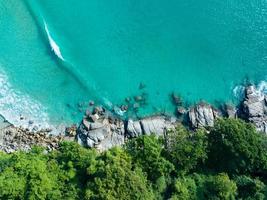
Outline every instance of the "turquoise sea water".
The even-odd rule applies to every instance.
[[[124,98],[143,94],[146,99],[146,105],[138,110],[138,115],[152,114],[156,112],[173,112],[174,108],[170,100],[170,93],[177,92],[187,103],[193,103],[203,99],[213,104],[218,101],[235,102],[236,98],[233,91],[246,80],[257,83],[267,80],[267,4],[266,0],[208,0],[204,1],[182,0],[92,0],[88,1],[80,0],[48,0],[44,1],[28,0],[0,0],[0,113],[17,123],[21,123],[18,116],[21,114],[33,119],[39,123],[77,122],[80,118],[90,99],[111,109],[125,103]],[[145,85],[144,89],[139,89],[140,84]]]

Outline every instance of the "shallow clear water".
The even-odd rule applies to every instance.
[[[66,1],[58,0],[37,1],[33,0],[18,1],[14,0],[1,0],[0,5],[0,84],[7,89],[0,91],[0,111],[14,119],[19,114],[39,118],[40,123],[51,121],[55,123],[64,122],[75,122],[81,117],[82,111],[86,109],[89,99],[104,104],[110,109],[125,103],[124,99],[145,93],[146,105],[138,110],[138,115],[144,115],[163,111],[172,113],[174,108],[170,100],[170,93],[175,92],[180,94],[185,101],[191,103],[203,100],[213,103],[220,101],[235,102],[236,98],[233,93],[234,88],[247,80],[255,82],[266,80],[267,70],[267,2],[263,0],[208,0],[204,2],[189,0],[148,0],[144,1],[136,0],[96,0],[84,1],[70,0]],[[140,82],[147,87],[140,90]],[[25,109],[26,105],[30,105],[29,109]]]

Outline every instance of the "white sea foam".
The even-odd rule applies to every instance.
[[[50,33],[47,25],[45,21],[44,22],[45,29],[50,45],[53,52],[54,50],[54,52],[58,58],[59,58],[64,61],[64,59],[61,53],[60,48],[52,37]]]
[[[122,111],[118,106],[114,106],[111,101],[110,102],[107,98],[103,98],[103,102],[106,107],[111,110],[111,108],[114,112],[115,113],[120,116],[123,116],[126,112],[127,111]]]
[[[49,122],[49,118],[46,112],[46,108],[38,102],[27,95],[21,93],[21,92],[14,89],[9,82],[7,76],[1,72],[0,75],[0,114],[4,116],[6,120],[15,125],[20,126],[25,128],[34,129],[52,128]],[[32,123],[28,122],[32,121]]]
[[[262,81],[258,84],[257,89],[257,90],[263,94],[267,94],[267,81]]]
[[[242,85],[238,85],[234,87],[233,92],[234,96],[238,99],[243,99],[244,97],[245,87]],[[260,96],[261,94],[263,99],[264,97],[263,93],[264,94],[267,94],[267,81],[263,81],[259,82],[256,86],[257,91]]]
[[[241,85],[238,85],[234,87],[233,91],[234,97],[238,99],[242,99],[244,96],[245,87]]]

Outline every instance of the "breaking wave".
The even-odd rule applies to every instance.
[[[50,33],[46,22],[44,20],[44,25],[45,29],[49,42],[50,45],[52,50],[58,58],[59,58],[64,61],[64,59],[61,53],[60,48],[52,37]]]
[[[54,130],[54,127],[50,123],[49,117],[46,111],[46,108],[37,101],[33,99],[27,95],[17,90],[15,90],[9,82],[7,76],[1,72],[0,77],[0,112],[3,117],[8,121],[16,126],[20,126],[24,128],[28,128],[31,130],[38,130],[42,129],[51,128]]]

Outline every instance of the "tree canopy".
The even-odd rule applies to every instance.
[[[261,133],[257,132],[254,126],[243,121],[235,119],[219,119],[209,131],[203,130],[191,131],[182,126],[178,126],[176,130],[168,132],[162,137],[158,138],[154,135],[148,136],[143,136],[130,140],[122,147],[116,147],[104,152],[98,152],[94,149],[86,149],[73,142],[63,142],[57,150],[47,152],[38,146],[28,152],[16,152],[9,154],[0,152],[0,199],[29,200],[47,200],[60,199],[73,200],[77,199],[92,200],[130,200],[134,199],[147,200],[159,199],[174,200],[250,200],[262,200],[267,199],[266,195],[267,137]]]

